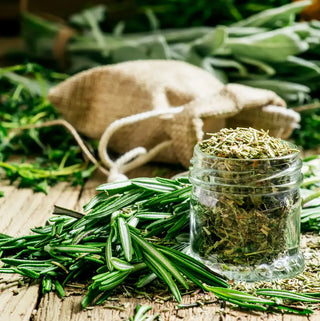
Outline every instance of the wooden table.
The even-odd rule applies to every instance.
[[[82,296],[71,289],[67,291],[68,296],[62,300],[55,293],[51,293],[43,295],[38,284],[19,286],[18,281],[20,277],[16,275],[0,274],[0,321],[61,321],[104,320],[108,321],[127,320],[133,315],[136,304],[143,304],[152,305],[152,309],[148,315],[160,313],[161,320],[172,321],[182,320],[203,321],[242,321],[246,320],[275,321],[296,321],[303,320],[316,321],[320,320],[320,310],[307,317],[285,314],[250,313],[228,308],[221,308],[221,302],[218,302],[212,294],[208,294],[214,303],[187,309],[175,309],[177,303],[173,300],[165,301],[155,297],[150,301],[145,298],[132,298],[120,296],[118,301],[107,301],[104,306],[96,306],[92,309],[81,310],[80,303]],[[84,188],[72,187],[67,183],[61,183],[50,189],[49,196],[42,193],[34,193],[29,189],[18,189],[14,186],[10,186],[0,180],[0,190],[5,191],[5,196],[0,199],[0,232],[15,236],[28,234],[31,227],[42,225],[50,217],[54,204],[81,211],[83,205],[89,201],[95,193],[95,187],[104,181],[104,177],[96,176],[87,183]],[[183,303],[195,303],[203,294],[190,295],[183,296]],[[113,310],[111,306],[117,307]],[[118,310],[119,306],[122,310]]]

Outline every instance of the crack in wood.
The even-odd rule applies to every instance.
[[[33,310],[30,316],[29,321],[34,321],[35,318],[39,308],[40,304],[41,301],[43,297],[42,288],[40,284],[39,283],[38,288],[37,299]]]

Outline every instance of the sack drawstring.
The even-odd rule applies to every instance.
[[[98,151],[99,156],[102,163],[105,167],[109,168],[110,172],[108,179],[109,182],[112,182],[126,179],[125,173],[146,163],[155,157],[155,155],[166,148],[171,145],[171,141],[165,141],[160,143],[148,151],[143,147],[137,147],[127,152],[115,161],[112,160],[109,155],[107,150],[107,146],[112,135],[119,129],[127,125],[136,123],[143,120],[163,115],[171,115],[179,113],[185,108],[181,106],[164,110],[153,110],[133,115],[116,120],[109,125],[101,137],[99,142]]]
[[[147,119],[163,115],[171,115],[176,114],[182,111],[184,107],[177,107],[160,111],[154,110],[141,113],[116,120],[107,127],[99,142],[98,153],[102,164],[94,157],[85,144],[75,128],[66,120],[60,119],[34,124],[30,124],[12,129],[13,130],[24,130],[28,129],[55,126],[59,125],[64,127],[69,131],[88,160],[92,162],[102,173],[108,177],[108,182],[112,182],[127,179],[127,177],[123,174],[134,169],[152,160],[158,153],[171,145],[171,141],[169,140],[160,143],[148,151],[143,147],[137,147],[127,152],[114,161],[110,157],[107,150],[108,143],[111,137],[116,131],[124,126],[138,122]]]

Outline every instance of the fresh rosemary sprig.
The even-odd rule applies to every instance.
[[[101,185],[97,190],[103,190],[93,198],[85,207],[87,215],[64,209],[56,208],[54,213],[58,215],[51,218],[45,226],[32,229],[35,234],[29,236],[15,238],[4,236],[0,239],[0,249],[5,252],[3,256],[14,255],[10,258],[2,258],[5,267],[0,271],[10,273],[15,272],[28,277],[42,279],[42,287],[45,292],[49,291],[56,280],[64,285],[70,280],[83,276],[92,271],[92,283],[88,289],[88,293],[82,302],[83,307],[104,295],[123,282],[129,280],[135,284],[141,284],[142,278],[152,273],[165,282],[179,303],[181,296],[178,282],[183,288],[188,288],[188,275],[195,275],[200,285],[203,281],[213,286],[227,287],[228,283],[220,275],[213,273],[202,264],[190,257],[172,248],[176,243],[169,229],[175,228],[175,235],[187,231],[189,217],[187,213],[189,202],[190,184],[186,184],[184,179],[178,180],[140,178],[118,183]],[[156,223],[166,225],[166,229],[159,229]],[[155,237],[145,237],[152,233]],[[182,216],[185,223],[181,224]],[[158,247],[162,244],[168,246]],[[145,278],[143,284],[147,283]],[[167,235],[166,240],[162,239]]]
[[[218,288],[207,286],[205,286],[205,289],[213,293],[218,297],[224,300],[237,305],[245,309],[263,311],[268,311],[268,309],[279,310],[285,312],[295,313],[303,315],[311,314],[313,311],[307,308],[302,308],[294,306],[290,306],[285,304],[280,300],[276,301],[269,299],[267,299],[252,295],[239,291],[231,289]],[[315,302],[320,303],[320,300],[286,291],[276,291],[267,289],[265,290],[261,290],[257,293],[263,296],[267,296],[279,298],[292,301],[292,302],[296,301],[300,302],[300,301],[313,303]]]
[[[24,276],[41,281],[44,294],[55,289],[60,296],[66,295],[63,289],[69,282],[91,278],[87,293],[82,302],[83,307],[93,304],[100,304],[106,300],[117,286],[124,283],[132,285],[137,288],[148,285],[157,278],[166,284],[179,303],[181,296],[181,288],[187,288],[193,283],[205,290],[211,291],[220,298],[245,309],[276,310],[302,314],[311,313],[309,309],[300,309],[296,307],[279,303],[279,293],[265,292],[258,295],[278,296],[277,300],[261,298],[244,292],[232,290],[224,277],[214,272],[198,261],[183,252],[187,244],[180,241],[189,228],[188,210],[190,205],[191,186],[186,178],[178,178],[174,180],[159,178],[138,178],[126,181],[102,185],[97,188],[99,192],[85,207],[86,215],[62,208],[56,208],[53,215],[44,226],[31,229],[35,234],[17,237],[0,234],[0,251],[4,265],[0,270],[0,273],[18,273]],[[299,301],[302,296],[280,293],[285,300]],[[314,303],[314,298],[307,299],[304,295],[302,298]],[[174,227],[175,233],[169,233]],[[185,224],[181,224],[183,218]]]
[[[158,313],[152,316],[149,316],[149,318],[146,314],[148,311],[152,309],[152,306],[144,305],[145,306],[137,305],[135,310],[135,314],[129,318],[129,321],[149,321],[158,320],[159,316],[159,314]]]
[[[48,187],[59,181],[68,180],[76,184],[83,184],[86,178],[90,177],[94,167],[84,160],[80,149],[70,134],[60,126],[25,129],[27,127],[47,121],[55,120],[60,117],[46,97],[48,89],[54,84],[66,78],[67,75],[57,73],[43,68],[36,64],[28,63],[24,65],[19,65],[0,69],[0,99],[1,103],[0,114],[0,168],[4,171],[5,177],[12,182],[17,180],[22,187],[30,187],[37,191],[48,192]],[[19,156],[23,159],[20,163],[11,161],[12,156]],[[33,162],[26,162],[24,158],[32,156]]]

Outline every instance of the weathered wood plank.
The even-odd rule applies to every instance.
[[[46,195],[42,193],[35,193],[29,189],[17,189],[12,186],[3,189],[6,196],[0,199],[0,226],[1,232],[16,236],[22,235],[29,232],[30,228],[35,226],[42,225],[51,215],[54,204],[72,208],[76,206],[78,198],[80,192],[80,188],[71,187],[68,183],[62,183],[51,188],[49,195]]]
[[[150,315],[160,314],[161,320],[166,321],[175,321],[179,320],[190,321],[236,321],[245,320],[249,321],[258,320],[278,321],[282,320],[282,315],[270,316],[266,314],[254,313],[249,313],[228,309],[230,308],[221,309],[219,304],[213,304],[201,307],[182,309],[176,310],[176,304],[173,300],[161,303],[157,303],[144,299],[136,299],[120,297],[118,302],[108,302],[103,306],[96,306],[92,309],[81,310],[80,305],[81,297],[77,296],[71,296],[61,300],[55,293],[50,293],[45,295],[40,304],[34,320],[39,321],[45,320],[52,321],[63,321],[102,320],[110,320],[115,321],[128,320],[130,316],[133,316],[137,304],[144,305],[151,305],[152,309],[147,313]],[[183,303],[187,304],[196,302],[197,298],[188,295],[183,297]],[[117,307],[125,307],[124,310],[118,310]],[[111,306],[115,306],[116,308],[112,309]]]
[[[49,195],[41,193],[34,193],[29,189],[18,189],[13,186],[2,186],[1,189],[5,193],[5,197],[0,199],[0,231],[10,235],[17,236],[31,233],[29,229],[35,226],[43,225],[51,215],[54,204],[58,204],[62,206],[73,208],[76,206],[80,191],[80,187],[72,187],[67,183],[62,183],[51,188]],[[15,320],[19,321],[30,320],[31,315],[36,306],[38,299],[39,286],[37,285],[18,287],[17,283],[12,283],[12,279],[17,279],[17,276],[1,274],[0,279],[1,283],[0,290],[0,320]]]
[[[294,315],[285,314],[284,316],[283,314],[283,319],[281,320],[286,321],[305,321],[309,319],[309,317],[308,316],[304,316]],[[320,320],[319,315],[318,313],[318,319],[316,320]]]
[[[320,311],[318,310],[316,310],[314,314],[312,314],[308,317],[308,321],[319,321],[320,319]]]
[[[13,286],[10,286],[10,283],[1,287],[0,288],[0,320],[29,321],[37,302],[39,285],[24,286],[20,288],[17,287],[17,283],[12,283]],[[9,281],[13,279],[13,276],[6,278],[6,281]]]

